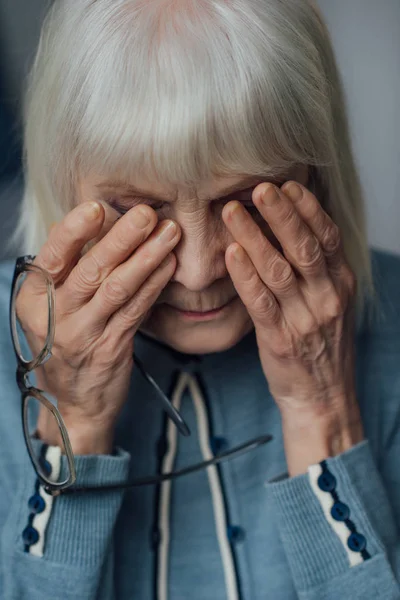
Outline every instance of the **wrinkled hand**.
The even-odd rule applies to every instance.
[[[262,230],[239,202],[233,201],[224,206],[223,220],[236,241],[228,247],[226,253],[226,265],[236,289],[254,322],[261,362],[271,393],[283,414],[323,415],[331,412],[347,398],[355,399],[354,374],[354,302],[357,288],[355,276],[346,262],[339,229],[322,208],[315,196],[303,186],[294,182],[287,182],[280,189],[270,184],[261,184],[253,191],[253,202],[282,246],[284,257],[267,239]]]
[[[107,454],[112,451],[115,425],[128,397],[134,363],[133,356],[135,335],[145,317],[173,275],[176,267],[176,258],[173,251],[181,236],[181,230],[166,221],[160,222],[155,211],[146,205],[137,205],[116,221],[111,208],[96,202],[97,210],[93,211],[93,203],[85,202],[76,206],[50,231],[49,236],[34,261],[34,265],[43,269],[52,277],[55,289],[55,333],[51,359],[36,370],[36,382],[40,389],[57,399],[57,405],[65,424],[74,454]],[[21,287],[16,302],[17,315],[33,354],[45,345],[48,325],[48,291],[39,278],[27,278]],[[52,445],[59,445],[64,449],[57,424],[49,411],[42,409],[39,414],[36,432],[41,439]],[[90,245],[88,251],[82,250]]]

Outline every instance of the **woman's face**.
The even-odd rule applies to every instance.
[[[280,180],[244,176],[219,179],[208,182],[194,190],[183,188],[170,189],[141,180],[135,180],[128,190],[118,186],[114,183],[95,175],[88,177],[81,181],[78,194],[79,202],[95,200],[110,204],[112,208],[108,210],[106,219],[113,220],[137,204],[146,203],[155,209],[160,219],[173,219],[181,226],[182,236],[175,250],[177,265],[175,274],[163,291],[141,327],[142,331],[182,352],[202,354],[226,350],[238,343],[253,327],[249,314],[236,292],[225,265],[225,250],[234,240],[226,228],[221,216],[223,205],[232,200],[238,200],[244,204],[270,241],[281,251],[281,246],[269,227],[252,204],[252,192],[261,183],[271,181],[279,186],[289,180],[295,180],[307,186],[308,172],[307,167],[302,166],[291,170]],[[89,248],[103,236],[105,232],[91,242]],[[234,187],[238,190],[227,195],[227,190]]]

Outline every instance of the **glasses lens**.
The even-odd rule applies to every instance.
[[[51,464],[46,460],[41,451],[43,446],[35,436],[39,422],[41,428],[44,427],[51,437],[53,445],[60,446],[62,453],[66,454],[66,451],[61,432],[61,430],[55,415],[44,403],[40,401],[33,395],[29,395],[25,400],[24,409],[24,424],[25,432],[32,457],[36,465],[38,472],[44,479],[58,483],[59,474],[51,472]],[[69,477],[69,473],[63,473],[63,480],[67,480]]]
[[[13,297],[12,311],[13,337],[15,347],[21,359],[28,361],[36,360],[44,349],[46,339],[50,324],[49,295],[52,292],[48,289],[47,280],[43,273],[39,271],[25,271],[18,276]],[[47,318],[44,324],[47,328],[40,340],[28,332],[25,332],[23,325],[27,322],[27,318],[35,304],[37,310],[39,304],[46,313]]]

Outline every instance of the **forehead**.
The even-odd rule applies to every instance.
[[[214,177],[192,186],[177,184],[174,186],[166,186],[157,181],[152,181],[136,176],[134,181],[127,181],[117,176],[113,177],[104,177],[97,173],[93,173],[81,178],[80,184],[85,192],[92,190],[108,191],[125,195],[149,195],[167,200],[173,201],[179,198],[183,198],[187,197],[201,199],[213,198],[246,188],[256,186],[264,181],[270,181],[279,182],[278,178],[266,175],[262,176],[249,175],[244,173],[227,176]],[[292,173],[287,172],[286,174],[289,178]],[[285,177],[280,179],[281,184]]]

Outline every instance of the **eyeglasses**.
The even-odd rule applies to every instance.
[[[34,264],[35,256],[27,255],[16,259],[11,291],[9,316],[12,339],[17,360],[17,383],[22,395],[22,417],[24,437],[29,456],[38,478],[47,493],[55,496],[63,494],[109,491],[133,487],[157,484],[163,481],[171,480],[243,454],[273,440],[271,435],[260,436],[233,448],[217,454],[211,459],[168,473],[134,479],[124,484],[111,484],[103,486],[92,486],[82,487],[74,486],[76,479],[75,461],[68,434],[62,417],[52,398],[48,398],[45,392],[31,385],[29,381],[29,373],[43,365],[51,358],[55,332],[55,287],[51,274]],[[17,301],[22,285],[30,285],[35,280],[34,290],[42,289],[47,291],[47,335],[43,346],[32,350],[27,343],[18,315]],[[43,446],[37,436],[36,429],[39,414],[52,422],[58,433],[58,444],[66,458],[66,474],[63,481],[53,481],[48,464],[44,459]],[[155,390],[164,410],[183,436],[190,435],[190,431],[182,417],[139,359],[135,353],[133,355],[134,363],[147,381]]]

